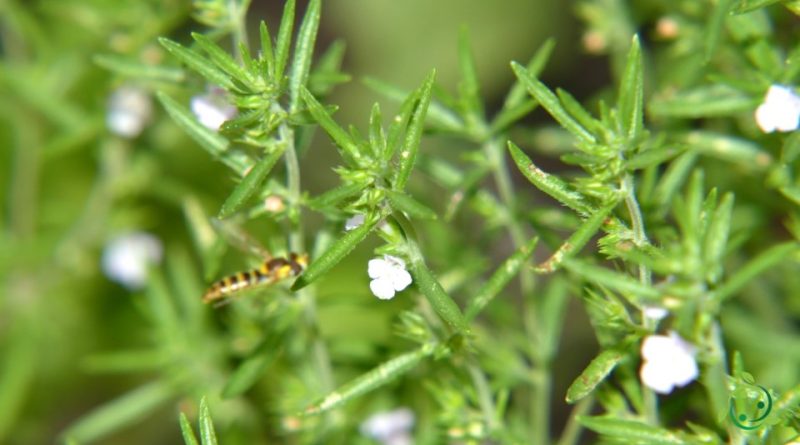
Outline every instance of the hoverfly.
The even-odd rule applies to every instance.
[[[285,257],[274,257],[258,243],[239,228],[235,228],[216,219],[213,223],[237,245],[251,251],[255,251],[264,261],[259,267],[248,271],[241,271],[214,282],[201,297],[204,303],[221,302],[226,298],[245,290],[268,286],[290,277],[295,277],[302,273],[308,264],[308,255],[291,252]]]

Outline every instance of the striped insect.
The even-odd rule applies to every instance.
[[[247,290],[269,286],[290,277],[295,277],[301,274],[308,264],[308,255],[291,252],[285,257],[274,257],[241,229],[229,223],[224,223],[218,220],[214,220],[214,225],[234,244],[245,250],[255,253],[265,259],[259,267],[248,271],[239,272],[214,282],[201,297],[204,303],[214,303],[223,304],[225,299]]]

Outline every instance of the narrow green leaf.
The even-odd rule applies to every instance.
[[[480,288],[470,302],[466,311],[466,316],[467,320],[472,320],[494,299],[517,274],[522,266],[526,263],[533,253],[538,242],[538,238],[532,238],[526,244],[521,246],[508,258],[503,262],[486,282]]]
[[[217,440],[215,431],[209,408],[206,398],[204,396],[200,402],[199,416],[200,438],[202,445],[217,445]]]
[[[370,146],[374,154],[375,154],[380,158],[384,158],[387,147],[386,142],[386,136],[383,129],[382,120],[379,104],[376,102],[373,106],[370,114],[369,137]]]
[[[409,94],[402,103],[399,111],[390,124],[387,137],[387,145],[382,159],[384,163],[388,163],[393,157],[400,145],[402,136],[415,109],[415,105],[420,91],[416,90]]]
[[[596,138],[570,116],[554,93],[542,83],[531,73],[524,67],[515,62],[511,63],[512,68],[520,82],[524,85],[530,94],[568,131],[581,141],[590,144],[595,143]]]
[[[256,164],[244,177],[241,182],[237,185],[221,207],[218,217],[222,219],[227,217],[238,211],[257,190],[263,181],[283,154],[286,144],[275,144],[270,153],[266,155],[260,160]]]
[[[735,14],[742,14],[758,9],[763,8],[772,4],[777,3],[782,0],[738,0],[733,4],[731,12]]]
[[[592,393],[597,386],[608,376],[623,358],[624,354],[620,351],[615,349],[608,349],[603,351],[596,357],[589,364],[570,386],[567,391],[566,402],[572,404],[582,399]]]
[[[703,259],[708,280],[715,283],[718,279],[722,269],[721,261],[727,244],[730,228],[734,197],[733,193],[726,193],[723,197],[721,202],[711,218],[705,238],[703,253]]]
[[[646,149],[634,155],[625,162],[626,169],[630,171],[644,169],[662,164],[681,153],[681,149],[674,146],[661,146],[658,147]]]
[[[662,213],[666,211],[678,190],[684,182],[694,164],[697,157],[696,153],[692,151],[687,151],[671,163],[657,185],[654,193]]]
[[[310,113],[331,138],[339,149],[342,156],[345,160],[350,160],[357,163],[361,158],[361,154],[356,143],[349,134],[334,121],[325,109],[309,91],[301,86],[300,90],[300,94],[307,106]]]
[[[202,125],[187,108],[179,104],[163,92],[158,92],[157,97],[175,123],[212,155],[212,157],[221,161],[242,176],[253,166],[253,162],[242,153],[232,152],[228,152],[229,144],[228,140],[212,130]]]
[[[156,381],[142,386],[96,408],[80,418],[63,432],[62,436],[82,443],[94,442],[125,427],[139,423],[148,415],[153,413],[157,408],[175,396],[174,392],[171,386],[160,381]]]
[[[527,65],[526,70],[535,77],[539,76],[553,51],[555,44],[555,39],[549,38],[543,43],[533,56]],[[526,96],[526,88],[521,81],[515,81],[506,97],[501,111],[495,119],[500,120],[504,113],[519,106],[524,100]]]
[[[264,372],[273,362],[276,358],[282,346],[278,341],[279,336],[270,336],[246,359],[238,366],[227,382],[222,391],[223,398],[230,398],[238,396],[242,394],[252,387],[260,378],[264,377]]]
[[[459,38],[459,65],[461,78],[461,82],[459,86],[459,95],[460,103],[467,121],[472,125],[478,125],[483,119],[484,113],[484,109],[480,94],[480,86],[477,74],[477,69],[475,61],[471,51],[471,46],[468,29],[465,26],[460,29]]]
[[[491,123],[489,130],[492,135],[496,134],[505,130],[511,125],[524,117],[534,110],[538,106],[538,102],[532,99],[528,99],[515,106],[512,108],[502,110]]]
[[[289,81],[289,109],[291,113],[298,111],[301,98],[301,90],[306,85],[310,71],[315,43],[320,20],[321,0],[311,0],[309,3],[298,33],[294,53],[294,58],[291,69]]]
[[[411,261],[411,272],[417,286],[440,317],[452,327],[460,332],[467,332],[469,328],[468,324],[455,301],[447,294],[428,268],[420,254],[417,254]]]
[[[303,274],[301,274],[292,286],[292,290],[296,291],[310,284],[316,280],[326,272],[337,264],[355,248],[359,243],[363,241],[370,232],[381,219],[376,216],[368,216],[363,224],[352,230],[346,233],[332,244],[322,255],[310,264]]]
[[[260,23],[259,29],[261,48],[261,56],[264,62],[264,68],[266,72],[263,73],[265,79],[271,78],[274,74],[275,58],[273,50],[272,40],[266,22],[262,20]]]
[[[406,193],[389,190],[386,191],[386,196],[394,209],[401,211],[412,217],[422,219],[437,219],[437,215],[436,212],[418,201]]]
[[[360,183],[350,183],[341,185],[322,194],[308,201],[309,207],[316,210],[324,210],[337,205],[342,201],[355,195],[365,189],[365,185]]]
[[[94,63],[108,70],[128,78],[136,79],[138,81],[146,80],[170,82],[182,82],[185,77],[185,73],[181,69],[169,67],[161,65],[151,65],[136,61],[130,58],[111,54],[98,54],[93,57]]]
[[[182,436],[186,445],[199,445],[198,441],[195,435],[191,425],[188,419],[182,411],[179,416],[179,419]]]
[[[458,133],[464,131],[464,124],[459,116],[438,101],[432,98],[429,108],[427,118],[429,125],[433,128],[445,132]],[[413,105],[415,99],[414,92],[408,92],[373,78],[368,77],[363,79],[363,83],[369,88],[386,97],[402,104],[398,115],[403,116],[403,110]],[[399,127],[403,128],[405,123]],[[406,105],[410,101],[411,105]],[[414,96],[414,100],[410,99]]]
[[[666,429],[635,420],[623,419],[610,416],[580,416],[577,420],[585,427],[602,435],[621,440],[626,443],[630,443],[654,445],[692,445],[694,442],[686,440],[679,434]]]
[[[797,242],[786,242],[786,243],[775,245],[761,253],[735,272],[731,274],[730,278],[721,286],[714,291],[714,298],[718,301],[722,301],[733,296],[740,290],[750,281],[760,274],[786,260],[791,255],[797,254],[798,246]]]
[[[644,92],[643,83],[643,71],[641,51],[638,35],[634,35],[628,55],[624,72],[620,84],[617,107],[619,111],[620,127],[629,142],[637,140],[640,136],[644,128],[643,115],[643,96]]]
[[[586,215],[591,214],[591,207],[585,201],[581,194],[571,189],[564,181],[557,177],[546,173],[538,168],[513,142],[509,141],[508,145],[511,156],[521,172],[530,182],[540,190],[570,208],[581,214]]]
[[[2,365],[0,363],[0,441],[11,437],[18,424],[24,420],[23,414],[26,401],[30,399],[34,386],[39,353],[36,340],[30,334],[36,327],[26,319],[30,317],[15,317],[15,320],[9,320],[3,331],[8,343],[4,344]]]
[[[571,116],[578,121],[578,123],[591,132],[597,133],[603,130],[603,124],[595,118],[568,92],[557,87],[556,93],[562,105]]]
[[[681,136],[679,140],[690,146],[693,150],[705,155],[731,162],[749,170],[766,170],[772,163],[772,158],[759,144],[747,139],[734,137],[724,134],[707,131],[693,131]]]
[[[724,24],[726,18],[729,14],[733,0],[718,0],[714,6],[709,19],[706,31],[705,42],[705,60],[709,61],[716,50],[717,45],[723,32]]]
[[[208,60],[197,52],[187,48],[169,39],[161,37],[158,40],[167,50],[190,68],[202,76],[211,83],[222,87],[228,90],[238,90],[230,78],[223,72],[216,67]]]
[[[275,52],[275,60],[273,76],[277,84],[281,85],[285,68],[288,61],[295,16],[295,0],[287,0],[285,4],[281,21],[279,27]]]
[[[733,88],[727,85],[718,83],[712,85],[696,87],[665,96],[655,97],[648,103],[649,112],[655,117],[689,118],[720,117],[731,116],[752,110],[758,103],[758,99],[738,89]]]
[[[423,359],[433,353],[437,348],[431,344],[427,344],[414,351],[400,355],[378,366],[345,384],[305,409],[304,414],[309,415],[321,414],[388,383],[411,370]]]
[[[223,72],[228,76],[253,91],[255,87],[249,74],[231,57],[229,53],[221,48],[205,35],[194,32],[190,34],[197,44],[208,56],[213,63]]]
[[[399,191],[404,189],[416,159],[424,127],[425,119],[431,99],[433,83],[435,78],[435,70],[430,73],[421,87],[420,86],[419,98],[406,130],[403,146],[399,156],[400,156],[398,169],[392,185],[393,190]]]
[[[611,270],[574,259],[566,259],[563,263],[564,267],[589,282],[604,286],[632,297],[632,302],[638,304],[643,300],[653,300],[661,297],[661,291],[653,287],[646,285],[631,277]]]
[[[582,249],[597,232],[609,214],[616,206],[617,202],[615,201],[599,209],[588,218],[584,222],[547,260],[539,265],[535,268],[536,272],[543,273],[550,273],[555,271],[563,261]]]
[[[159,349],[141,349],[139,350],[119,350],[111,352],[99,353],[93,354],[83,359],[80,364],[82,369],[89,373],[125,373],[151,371],[165,365],[166,361],[166,355]]]

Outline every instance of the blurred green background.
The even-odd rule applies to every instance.
[[[96,353],[147,346],[152,336],[141,310],[141,295],[109,281],[100,270],[101,251],[111,237],[132,230],[147,230],[161,238],[167,251],[193,256],[181,205],[188,192],[198,196],[206,213],[214,214],[233,186],[233,180],[170,121],[156,101],[148,126],[140,136],[129,140],[110,134],[105,124],[109,95],[120,85],[134,85],[150,92],[175,87],[170,84],[119,76],[97,65],[92,58],[97,54],[114,54],[156,63],[169,57],[154,40],[160,35],[186,42],[189,31],[203,31],[205,27],[191,19],[191,2],[183,0],[0,0],[0,225],[0,443],[19,444],[51,443],[66,426],[96,406],[148,380],[154,370],[134,374],[110,372],[91,358]],[[453,92],[457,79],[457,39],[460,26],[469,27],[486,104],[498,107],[513,77],[508,62],[512,60],[526,61],[548,36],[557,39],[555,52],[542,77],[582,98],[608,82],[609,75],[603,59],[586,56],[570,2],[523,0],[492,2],[480,0],[329,0],[324,2],[318,52],[339,38],[347,44],[344,68],[355,80],[338,88],[328,101],[339,105],[338,122],[364,128],[373,101],[381,101],[386,116],[393,107],[359,82],[366,75],[406,88],[414,88],[432,67],[438,70],[437,82]],[[103,443],[179,443],[179,433],[174,405],[141,419],[141,426],[110,435]],[[316,193],[333,183],[334,152],[325,137],[316,136],[316,154],[303,160],[303,188]],[[248,17],[252,39],[262,18],[276,30],[283,2],[254,0]],[[367,250],[343,268],[362,275]],[[590,357],[594,343],[575,355]],[[237,271],[237,265],[224,265],[224,271]],[[299,1],[298,14],[305,10],[305,2]],[[204,91],[204,84],[196,83],[196,92]],[[566,340],[569,349],[577,340]]]

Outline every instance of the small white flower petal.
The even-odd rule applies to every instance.
[[[152,105],[150,97],[142,90],[138,88],[128,86],[122,87],[113,92],[108,101],[108,111],[106,117],[106,124],[111,132],[119,136],[127,138],[134,138],[140,134],[149,120],[152,112]]]
[[[772,85],[769,89],[762,104],[756,110],[755,115],[755,119],[761,130],[767,133],[775,131],[787,132],[796,130],[800,121],[800,98],[791,88],[778,85]]]
[[[667,368],[658,363],[652,362],[645,362],[640,369],[640,377],[642,382],[651,389],[661,394],[667,394],[671,392],[675,386]]]
[[[377,279],[391,274],[391,268],[392,266],[382,259],[373,259],[368,262],[368,274],[370,278]]]
[[[410,274],[405,270],[401,269],[394,270],[392,277],[392,284],[394,289],[399,292],[403,290],[407,287],[412,283],[412,278]]]
[[[207,96],[196,96],[191,99],[190,108],[202,125],[217,132],[224,122],[235,116],[236,112],[236,108],[223,103],[215,103],[220,101],[215,101],[213,97]]]
[[[695,358],[696,348],[684,340],[676,332],[671,332],[669,336],[656,335],[648,336],[642,344],[641,353],[644,362],[640,370],[640,377],[643,383],[655,391],[663,394],[670,393],[675,386],[685,386],[698,377],[699,372]]]
[[[397,444],[406,442],[394,442],[404,437],[413,427],[415,420],[413,411],[407,408],[400,408],[395,410],[386,412],[380,412],[372,415],[360,425],[361,435],[387,443]]]
[[[666,317],[670,312],[666,309],[661,307],[655,306],[645,306],[643,310],[643,315],[647,318],[653,320],[658,321]]]
[[[370,284],[370,288],[373,294],[380,299],[387,300],[393,298],[395,294],[395,290],[392,281],[388,279],[382,278],[371,280]]]
[[[345,230],[348,231],[352,230],[360,226],[364,223],[365,219],[365,215],[361,214],[358,214],[346,220],[345,225]]]
[[[132,290],[136,290],[142,288],[146,282],[148,265],[159,263],[162,257],[163,249],[160,241],[152,235],[141,231],[117,237],[110,241],[104,250],[102,258],[102,269],[108,278]]]

